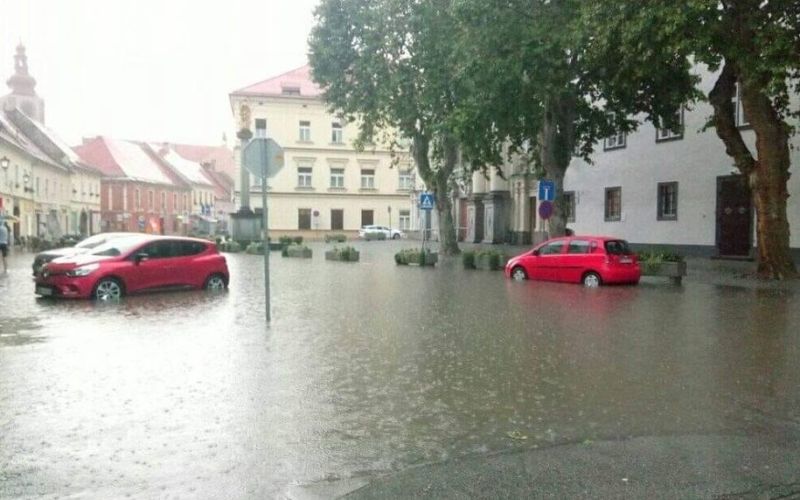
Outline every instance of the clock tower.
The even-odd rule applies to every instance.
[[[44,101],[35,92],[36,81],[29,73],[26,53],[25,48],[21,43],[16,47],[16,53],[14,57],[14,73],[6,82],[12,93],[0,98],[0,103],[4,108],[9,109],[17,108],[31,118],[41,123],[44,123]]]

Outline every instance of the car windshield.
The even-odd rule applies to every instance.
[[[139,236],[132,236],[130,237],[120,237],[96,246],[91,253],[92,255],[105,256],[118,256],[128,253],[142,243],[143,239]]]
[[[632,253],[628,245],[627,241],[623,240],[610,240],[605,242],[605,249],[608,254],[619,255],[628,255]]]
[[[111,236],[107,234],[102,233],[87,238],[81,241],[74,246],[77,248],[91,249],[101,245],[107,241]]]

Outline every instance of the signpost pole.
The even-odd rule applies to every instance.
[[[263,240],[264,264],[265,298],[266,319],[268,326],[271,320],[270,288],[269,269],[269,256],[270,252],[269,245],[268,217],[267,196],[267,189],[266,187],[267,181],[266,171],[262,178],[262,188]]]

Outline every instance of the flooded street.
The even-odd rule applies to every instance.
[[[272,325],[265,329],[262,256],[228,254],[232,285],[227,293],[183,292],[129,297],[113,305],[35,299],[30,274],[31,253],[11,256],[9,275],[0,277],[0,498],[36,496],[266,498],[297,494],[305,485],[373,477],[421,464],[518,449],[543,448],[556,444],[669,435],[788,433],[796,438],[800,429],[800,297],[790,292],[687,282],[682,287],[647,279],[638,286],[588,289],[576,285],[509,281],[499,272],[465,271],[458,258],[431,269],[396,266],[392,254],[413,241],[354,243],[362,251],[360,263],[325,262],[323,244],[313,244],[313,260],[288,259],[272,253]]]

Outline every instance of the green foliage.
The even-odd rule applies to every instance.
[[[340,247],[336,246],[330,251],[336,256],[336,260],[347,261],[358,261],[360,256],[358,251],[354,247],[350,246],[346,246]]]
[[[246,253],[251,254],[263,254],[264,250],[264,244],[258,241],[254,241],[249,243],[245,250]]]
[[[464,251],[462,254],[462,263],[465,269],[475,269],[475,251]]]
[[[685,260],[683,256],[677,253],[669,251],[645,250],[637,253],[637,256],[640,263],[645,263],[650,262],[654,263],[669,262],[682,262]]]
[[[325,241],[326,243],[333,242],[337,242],[341,243],[346,241],[348,237],[344,234],[338,233],[334,233],[332,234],[326,234],[325,237]]]
[[[291,239],[294,244],[301,245],[303,241],[303,237],[301,236],[296,236]]]
[[[293,237],[284,235],[279,237],[279,243],[284,246],[284,247],[292,244],[293,242]]]
[[[395,262],[399,265],[417,264],[423,266],[434,265],[438,260],[438,255],[432,252],[427,248],[423,251],[417,248],[412,248],[408,249],[404,249],[395,254]]]

